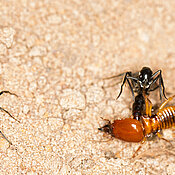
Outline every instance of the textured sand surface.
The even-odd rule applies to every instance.
[[[170,175],[175,174],[175,150],[168,142],[157,139],[145,143],[135,159],[129,159],[138,147],[138,143],[127,143],[110,137],[99,132],[97,128],[105,123],[102,118],[112,120],[131,116],[132,97],[128,87],[124,87],[124,92],[117,102],[115,99],[120,89],[120,79],[103,80],[103,78],[129,71],[137,72],[144,66],[150,66],[154,72],[162,68],[167,97],[175,93],[175,0],[158,1],[146,0],[141,1],[135,0],[95,0],[91,1],[85,0],[81,1],[57,0],[46,1],[42,0],[35,1],[10,1],[0,0],[0,89],[16,93],[19,97],[12,96],[8,94],[1,95],[0,104],[18,119],[20,123],[15,121],[5,114],[1,112],[0,121],[0,129],[13,144],[10,148],[8,142],[0,136],[0,174],[59,174],[63,175],[72,174],[91,174],[95,175],[116,174],[126,175],[133,174],[155,174]],[[174,130],[167,130],[163,135],[175,146]],[[159,101],[158,92],[153,92],[150,97],[151,101],[155,104]],[[106,87],[116,83],[116,86]]]

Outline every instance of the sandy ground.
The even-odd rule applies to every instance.
[[[112,174],[131,175],[138,174],[155,174],[170,175],[175,174],[175,150],[168,142],[157,139],[145,143],[135,159],[129,159],[138,147],[139,143],[127,143],[110,137],[98,131],[98,127],[103,126],[104,122],[102,118],[112,120],[131,116],[132,96],[127,86],[118,101],[115,100],[120,88],[121,79],[102,80],[102,78],[128,71],[137,72],[144,66],[149,66],[153,71],[162,70],[167,96],[174,94],[175,86],[175,4],[173,0],[162,1],[142,0],[121,0],[67,1],[59,0],[45,1],[39,0],[35,2],[29,1],[10,1],[0,0],[0,90],[8,90],[15,93],[20,97],[5,94],[0,97],[1,106],[6,109],[15,117],[20,120],[20,124],[11,118],[7,114],[1,113],[0,122],[0,129],[13,144],[10,148],[8,142],[0,136],[0,174],[64,174],[91,174],[95,175]],[[175,143],[174,130],[167,130],[163,135],[173,144]],[[158,92],[153,92],[150,97],[153,104],[160,103]],[[108,87],[114,83],[116,86]]]

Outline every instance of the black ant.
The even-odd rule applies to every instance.
[[[162,96],[167,99],[165,95],[165,89],[161,72],[161,70],[156,71],[153,75],[153,73],[152,70],[148,67],[143,67],[139,73],[136,73],[132,74],[132,72],[126,72],[125,75],[121,88],[120,92],[117,98],[118,99],[122,93],[123,87],[126,81],[127,81],[131,90],[133,96],[134,98],[134,93],[135,91],[138,95],[135,97],[134,102],[132,108],[132,113],[133,119],[140,120],[140,116],[144,115],[144,108],[146,108],[146,115],[148,115],[148,113],[151,117],[151,112],[148,108],[149,104],[152,108],[152,105],[148,98],[146,97],[148,96],[150,91],[155,91],[158,87],[160,91],[160,98],[162,101]],[[159,84],[157,86],[157,80],[159,80]],[[146,103],[145,101],[146,99]]]
[[[148,109],[148,104],[151,105],[152,105],[150,101],[147,97],[148,96],[150,91],[155,91],[158,87],[160,91],[160,98],[162,101],[162,96],[167,99],[165,95],[165,89],[161,72],[163,71],[159,70],[154,73],[152,71],[149,67],[143,67],[140,72],[132,73],[133,72],[128,72],[120,74],[119,75],[107,78],[108,79],[117,77],[121,76],[125,74],[123,82],[121,86],[121,89],[117,99],[119,98],[123,90],[123,87],[126,82],[127,81],[132,93],[134,100],[134,102],[132,106],[132,113],[133,119],[135,119],[140,120],[140,116],[146,114],[147,115],[151,113],[151,111],[147,110],[146,111],[146,113],[144,113],[146,108],[147,109]],[[134,96],[134,92],[138,93],[137,94],[137,96]],[[159,80],[159,84],[157,84],[157,80]],[[145,101],[146,99],[146,103]]]
[[[126,82],[126,80],[128,84],[132,93],[133,99],[134,97],[134,92],[138,93],[139,94],[146,93],[144,94],[148,95],[150,91],[155,91],[158,87],[160,91],[160,98],[162,101],[162,96],[167,99],[167,98],[165,95],[165,89],[162,76],[162,72],[163,71],[159,70],[154,73],[152,71],[149,67],[143,67],[140,72],[134,73],[130,72],[126,72],[124,78],[123,83],[122,83],[120,92],[117,98],[117,100],[120,96],[123,90],[123,87]],[[157,84],[157,80],[159,80],[159,84]],[[121,74],[117,76],[120,76],[124,74]]]
[[[6,110],[1,107],[0,106],[0,110],[6,113],[12,118],[18,122],[20,123],[20,121],[19,121],[15,118]],[[12,142],[8,140],[6,136],[2,133],[2,132],[1,130],[0,133],[5,140],[11,145],[12,145]],[[11,95],[16,95],[14,96],[19,97],[17,95],[8,91],[1,91],[0,94],[1,95],[5,93],[7,93]]]

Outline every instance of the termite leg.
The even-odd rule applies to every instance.
[[[167,142],[173,147],[172,143],[168,140],[162,137],[163,136],[159,133],[157,133],[157,136],[161,139]]]
[[[12,145],[12,141],[11,143],[4,134],[0,131],[0,133],[5,140],[11,145]]]
[[[132,157],[133,158],[135,158],[136,154],[142,147],[146,140],[146,137],[144,137],[144,138],[141,143],[141,144],[134,153]]]
[[[123,152],[124,148],[125,150],[128,145],[126,145],[126,146],[116,153],[115,154],[115,158],[121,158],[120,153]]]
[[[174,97],[175,99],[175,95],[171,97],[170,97],[161,104],[161,106],[160,106],[158,111],[160,112],[166,105],[166,104],[172,100],[173,100]]]
[[[148,99],[147,99],[149,103],[149,108],[148,113],[150,117],[152,114],[152,102]]]
[[[146,111],[146,115],[151,116],[152,114],[151,115],[152,111],[152,102],[148,99],[146,95],[144,94],[145,101]]]
[[[100,117],[101,119],[105,121],[109,124],[111,124],[110,120],[109,119],[105,119],[102,117]]]

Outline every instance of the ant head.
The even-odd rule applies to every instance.
[[[152,83],[152,75],[153,73],[151,69],[147,67],[143,67],[141,71],[139,73],[139,78],[138,78],[141,88],[148,89]]]

